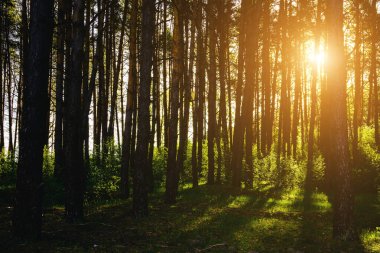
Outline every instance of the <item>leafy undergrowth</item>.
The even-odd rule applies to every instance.
[[[332,239],[331,214],[331,207],[325,195],[321,193],[312,194],[309,208],[304,208],[302,191],[293,191],[281,194],[269,189],[262,191],[251,191],[232,194],[230,189],[220,186],[203,186],[196,189],[182,189],[176,205],[169,206],[162,203],[162,192],[151,196],[150,217],[135,219],[130,215],[131,201],[115,200],[105,204],[98,204],[87,208],[86,221],[79,224],[68,224],[63,221],[63,207],[56,207],[45,210],[42,241],[36,242],[21,242],[11,238],[10,231],[10,207],[1,206],[0,217],[0,240],[1,250],[8,252],[380,252],[380,206],[378,196],[358,196],[356,204],[357,227],[361,240],[349,243],[341,243]]]

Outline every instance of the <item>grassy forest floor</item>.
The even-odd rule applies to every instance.
[[[180,191],[179,199],[176,205],[168,206],[162,202],[162,191],[151,196],[150,217],[135,219],[130,215],[131,201],[117,200],[94,204],[86,208],[87,212],[85,222],[76,224],[66,224],[63,219],[63,206],[48,207],[44,212],[43,237],[40,242],[21,242],[11,238],[10,227],[11,207],[8,206],[13,188],[3,188],[0,193],[0,251],[9,252],[380,252],[380,195],[360,195],[356,198],[355,213],[360,240],[345,244],[332,240],[332,217],[331,206],[323,193],[313,193],[310,208],[304,208],[302,192],[296,190],[285,193],[279,193],[268,187],[260,191],[254,190],[237,194],[231,194],[231,189],[221,186],[208,186],[204,185],[196,189],[185,188]]]

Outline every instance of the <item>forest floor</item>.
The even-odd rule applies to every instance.
[[[12,208],[6,205],[8,196],[5,188],[0,193],[0,251],[9,252],[299,252],[380,252],[380,195],[361,195],[356,197],[356,224],[360,239],[350,243],[342,243],[332,239],[332,217],[331,206],[323,193],[313,193],[311,200],[311,206],[304,208],[303,193],[297,190],[280,194],[269,188],[259,191],[250,191],[231,195],[231,189],[221,186],[208,186],[204,185],[196,189],[181,189],[177,205],[168,206],[163,203],[162,192],[151,195],[150,212],[149,217],[136,219],[130,215],[131,201],[115,200],[88,206],[85,222],[74,224],[65,223],[63,217],[63,207],[57,206],[44,210],[43,238],[37,242],[22,242],[12,239],[10,231],[10,217]]]

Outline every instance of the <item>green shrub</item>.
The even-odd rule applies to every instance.
[[[280,160],[278,162],[277,153],[273,150],[265,157],[257,157],[257,148],[255,147],[253,152],[254,156],[254,185],[269,185],[275,187],[279,187],[283,189],[293,189],[297,187],[302,187],[304,181],[306,169],[306,161],[301,159],[302,160],[297,161],[290,157],[280,157]]]
[[[15,155],[5,151],[5,149],[2,149],[0,153],[0,178],[3,184],[15,184],[16,180],[16,176],[17,162]]]
[[[87,182],[86,201],[93,201],[99,199],[110,199],[114,197],[118,194],[120,181],[120,171],[121,153],[119,148],[115,145],[113,141],[107,142],[107,154],[103,155],[102,159],[98,158],[96,153],[93,153],[90,158],[89,169],[87,176]]]
[[[325,162],[323,156],[319,153],[315,152],[314,156],[313,167],[313,181],[314,185],[321,189],[324,187],[325,171]]]
[[[163,147],[159,147],[161,148],[156,148],[154,149],[152,165],[154,182],[155,184],[155,188],[160,187],[164,182],[166,174],[167,160],[168,157],[167,148]]]
[[[50,152],[47,146],[45,146],[43,150],[43,173],[44,177],[50,177],[54,175],[54,170],[55,162],[54,153]]]
[[[376,191],[380,181],[379,174],[380,176],[380,154],[376,146],[374,136],[374,128],[365,126],[360,129],[360,139],[358,147],[359,149],[359,153],[357,166],[353,167],[353,182],[355,189],[360,192],[374,192]]]

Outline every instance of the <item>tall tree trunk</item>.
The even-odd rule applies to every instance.
[[[2,153],[4,146],[4,119],[3,110],[4,106],[3,97],[3,29],[4,25],[3,23],[4,9],[3,2],[0,2],[0,153]],[[26,8],[23,8],[23,13],[26,12]],[[25,83],[26,82],[22,83],[25,84]],[[25,79],[25,74],[24,77]]]
[[[8,104],[8,149],[9,157],[13,158],[14,151],[13,146],[13,99],[12,92],[13,94],[12,79],[12,74],[13,76],[11,62],[10,41],[10,37],[9,28],[11,26],[7,26],[6,37],[7,52],[6,53],[6,61],[5,65],[7,66],[7,80],[5,80],[7,84],[7,92],[8,98],[7,96]]]
[[[64,5],[64,0],[58,0],[58,14],[57,37],[57,51],[56,90],[56,110],[55,119],[56,117],[54,136],[55,141],[54,144],[55,164],[54,175],[59,178],[62,177],[63,161],[63,146],[62,133],[63,121],[62,123],[63,115],[63,92],[64,70],[64,43],[65,29],[64,25],[65,20]]]
[[[137,143],[135,156],[133,180],[133,211],[136,216],[144,216],[148,215],[148,193],[147,180],[148,158],[148,149],[150,133],[150,113],[149,109],[150,103],[151,74],[153,51],[153,41],[155,21],[155,1],[147,0],[143,0],[142,7],[142,36],[140,72],[140,78],[138,116],[138,122]]]
[[[129,197],[129,173],[131,162],[131,149],[135,149],[132,146],[132,133],[133,117],[134,105],[136,101],[135,95],[137,86],[137,54],[136,50],[137,38],[137,26],[138,4],[138,0],[132,0],[131,21],[130,32],[129,55],[129,68],[128,83],[127,100],[125,122],[125,129],[123,135],[122,155],[121,176],[121,194],[125,197]]]
[[[334,99],[330,101],[330,112],[331,116],[330,135],[330,146],[329,151],[334,160],[326,166],[331,166],[330,170],[334,171],[334,179],[333,220],[333,232],[334,236],[345,240],[352,239],[354,235],[353,224],[353,202],[351,190],[351,171],[349,157],[347,122],[346,87],[346,77],[344,48],[343,25],[343,0],[327,0],[327,37],[328,55],[331,60],[327,64],[327,92],[333,95]]]
[[[156,128],[157,128],[156,132],[157,144],[157,148],[161,148],[162,139],[161,134],[162,136],[161,127],[161,101],[160,80],[160,67],[159,69],[160,46],[159,48],[160,42],[159,31],[157,31],[156,34],[156,40],[157,46],[155,55],[155,59],[153,69],[154,73],[156,73],[156,83],[157,81],[154,97],[155,95],[156,101],[155,100],[156,108]],[[157,20],[160,20],[160,13],[158,13],[158,17]]]
[[[171,92],[171,96],[170,100],[171,104],[170,122],[169,129],[169,144],[168,151],[167,172],[165,202],[170,204],[175,202],[178,189],[179,174],[176,157],[177,157],[177,137],[178,121],[179,99],[179,90],[183,77],[183,19],[182,12],[183,0],[176,0],[173,2],[174,24],[172,57],[173,55],[173,68]]]
[[[244,131],[242,119],[241,114],[241,99],[243,84],[244,65],[245,65],[244,58],[245,60],[246,30],[246,19],[247,11],[246,9],[249,5],[248,1],[242,0],[241,5],[241,11],[239,25],[239,41],[238,64],[238,76],[236,92],[236,101],[235,122],[233,138],[232,156],[231,161],[232,182],[232,186],[236,188],[241,188],[242,172],[242,167],[244,135]]]
[[[198,180],[197,157],[197,149],[198,127],[198,103],[197,105],[199,92],[198,89],[198,82],[196,79],[192,84],[192,94],[194,94],[194,98],[192,100],[192,124],[193,128],[192,143],[192,154],[191,158],[192,170],[192,184],[193,188],[199,187],[198,186]],[[196,39],[194,33],[195,33],[196,19],[196,15],[194,15],[193,18],[192,22],[194,22],[194,25],[192,27],[192,39],[190,47],[190,50],[192,50],[190,54],[191,62],[189,71],[189,75],[192,81],[194,75],[193,70],[193,63],[192,63],[194,58],[195,52],[194,48],[196,44]]]
[[[378,41],[377,32],[377,27],[376,23],[377,17],[377,1],[372,1],[371,14],[371,18],[373,23],[371,31],[371,56],[370,79],[370,83],[374,89],[374,99],[373,101],[369,100],[369,104],[374,103],[374,115],[375,137],[375,142],[378,150],[380,150],[380,142],[379,127],[379,123],[378,98],[378,94],[377,71],[377,45]]]
[[[242,115],[246,138],[245,143],[245,158],[246,165],[245,180],[245,184],[247,188],[252,188],[253,182],[253,156],[252,152],[253,142],[253,125],[254,97],[254,93],[255,87],[258,93],[258,86],[256,81],[255,83],[256,70],[257,72],[256,58],[258,43],[258,36],[256,35],[258,32],[258,28],[261,12],[261,3],[258,1],[250,6],[254,12],[254,14],[247,23],[247,27],[252,27],[252,31],[247,32],[246,43],[246,80],[243,92],[243,96]]]
[[[355,37],[354,60],[354,64],[355,86],[354,109],[353,122],[353,145],[352,149],[354,165],[358,165],[358,150],[359,128],[361,121],[362,102],[361,67],[361,31],[360,27],[361,23],[361,12],[359,4],[360,4],[360,0],[354,0],[355,16],[355,21],[356,25],[355,30]]]
[[[98,25],[98,29],[97,46],[99,49],[100,54],[98,55],[99,63],[98,69],[99,74],[98,81],[98,97],[97,114],[96,119],[97,117],[96,128],[96,136],[94,137],[95,147],[96,161],[98,165],[100,165],[101,155],[100,151],[101,141],[103,130],[102,132],[104,113],[104,108],[103,104],[105,103],[105,85],[104,72],[105,74],[104,65],[104,43],[103,39],[104,35],[104,12],[106,5],[102,0],[98,0],[98,10],[102,10],[99,15]]]
[[[294,98],[293,114],[292,131],[292,144],[291,142],[292,148],[292,154],[294,159],[298,158],[297,157],[298,132],[298,126],[300,117],[299,116],[300,112],[300,108],[302,104],[302,99],[301,94],[302,90],[301,77],[301,60],[300,53],[301,55],[300,49],[301,45],[300,40],[302,39],[298,38],[297,37],[296,47],[297,47],[295,55],[295,77]],[[299,29],[297,32],[300,33]],[[301,36],[300,34],[297,36]]]
[[[204,103],[205,99],[204,95],[205,89],[205,69],[204,65],[206,58],[204,44],[203,27],[202,29],[203,19],[203,0],[198,0],[196,9],[197,9],[196,25],[197,27],[197,66],[196,66],[198,89],[199,94],[198,95],[198,110],[197,115],[198,129],[197,134],[198,140],[197,138],[198,149],[197,154],[198,172],[200,176],[202,172],[203,158],[203,138],[204,116]]]
[[[214,0],[210,0],[208,3],[208,13],[209,29],[208,33],[209,37],[209,65],[210,63],[208,79],[209,80],[208,103],[208,135],[207,133],[208,141],[208,171],[207,184],[214,184],[215,180],[215,166],[214,162],[215,158],[214,149],[215,145],[216,121],[216,52],[215,52],[217,40],[215,28],[216,28],[216,16],[214,15],[215,11],[216,3]]]
[[[121,65],[123,57],[124,36],[126,27],[127,20],[128,0],[124,0],[124,7],[122,21],[120,40],[118,50],[118,56],[116,65],[116,69],[114,70],[113,83],[113,91],[111,101],[111,107],[109,123],[108,130],[108,138],[113,140],[114,130],[115,113],[116,109],[117,94],[119,83],[120,73],[121,69]]]
[[[261,131],[261,153],[265,156],[270,150],[270,137],[272,134],[271,108],[271,94],[270,61],[270,9],[271,1],[267,0],[269,1],[264,1],[263,12],[263,43],[262,56],[263,60],[262,65],[262,80],[264,92],[264,111],[262,124],[263,124]]]
[[[227,72],[227,66],[226,64],[229,44],[228,40],[229,26],[229,3],[223,0],[217,3],[218,12],[218,16],[220,20],[217,25],[217,27],[219,38],[219,50],[218,54],[219,58],[219,70],[220,92],[220,105],[219,103],[221,132],[220,134],[223,142],[224,166],[225,170],[229,168],[230,160],[230,155],[228,135],[227,119],[227,115],[226,102],[227,104],[226,95],[226,86],[229,86]]]
[[[194,51],[192,48],[188,49],[188,35],[185,43],[186,49],[182,58],[186,61],[182,64],[184,68],[182,72],[184,77],[182,86],[183,92],[183,117],[180,123],[180,136],[178,152],[178,172],[181,173],[183,172],[184,163],[186,159],[188,142],[189,118],[190,110],[191,88],[191,78],[193,78],[189,75],[188,68],[188,52],[190,49],[193,54],[192,58],[194,58]],[[195,40],[194,39],[193,26],[192,24],[191,31],[192,29],[191,37],[191,41]],[[188,28],[184,33],[188,34]],[[186,26],[188,27],[188,20]],[[192,68],[192,62],[190,66]],[[193,59],[189,59],[192,61]]]
[[[42,177],[43,147],[47,130],[46,121],[49,100],[48,94],[49,56],[52,43],[53,21],[53,1],[49,0],[31,0],[30,38],[27,60],[27,72],[26,81],[23,93],[23,103],[22,118],[20,130],[19,161],[17,170],[16,197],[15,205],[13,213],[12,228],[15,236],[33,238],[40,237],[41,232],[42,206]]]
[[[114,6],[115,0],[108,0],[112,3],[110,4],[106,1],[104,2],[105,14],[105,30],[104,34],[105,46],[104,73],[105,80],[103,92],[103,98],[101,107],[102,113],[101,124],[102,146],[102,151],[101,160],[104,165],[104,161],[105,162],[108,155],[108,148],[112,145],[108,137],[108,123],[109,115],[108,110],[110,95],[111,81],[112,63],[111,65],[112,59],[112,35],[113,31],[112,31],[114,15]]]
[[[305,183],[305,191],[308,199],[311,193],[312,189],[313,177],[314,149],[315,120],[317,109],[317,91],[318,69],[318,64],[319,64],[316,60],[313,64],[312,71],[311,88],[310,92],[311,92],[310,124],[308,137],[308,141],[307,168]],[[317,6],[317,10],[316,25],[314,34],[315,38],[314,37],[315,43],[314,52],[318,52],[320,45],[320,34],[321,10],[322,0],[318,0]],[[310,202],[307,198],[305,203]]]
[[[71,81],[67,89],[68,93],[65,94],[65,111],[66,117],[64,135],[65,169],[65,185],[66,197],[65,206],[66,218],[70,221],[75,221],[83,219],[83,208],[85,185],[85,174],[83,160],[83,149],[82,126],[81,94],[82,82],[83,78],[82,71],[84,52],[84,38],[85,34],[84,27],[84,0],[75,0],[73,6],[73,17],[72,21],[73,27],[73,32],[71,48],[72,52],[71,57]]]
[[[164,121],[164,144],[167,149],[169,141],[168,138],[169,132],[168,134],[169,126],[168,110],[167,91],[168,93],[167,86],[167,0],[163,0],[164,10],[163,21],[164,25],[163,36],[163,101]]]
[[[85,109],[87,109],[87,100],[91,100],[91,94],[90,85],[91,83],[89,79],[89,74],[90,52],[90,26],[89,28],[91,17],[91,0],[86,0],[86,25],[85,29],[84,48],[83,71],[83,95],[82,116],[83,128],[82,132],[82,136],[84,144],[84,162],[85,170],[88,171],[89,167],[89,161],[90,157],[89,150],[89,113],[85,113]],[[97,63],[93,61],[93,65],[97,65]]]

